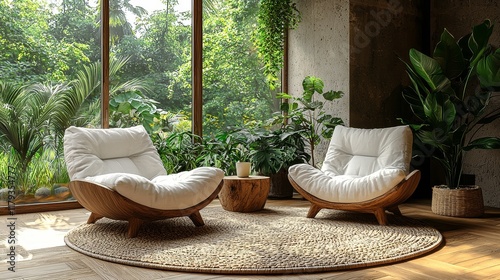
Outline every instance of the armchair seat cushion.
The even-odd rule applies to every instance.
[[[218,168],[208,167],[201,167],[192,170],[168,175],[161,175],[156,177],[151,180],[139,175],[127,173],[114,173],[95,176],[85,178],[85,181],[93,182],[113,190],[117,192],[121,195],[139,204],[152,208],[162,210],[172,210],[185,209],[194,206],[203,201],[215,191],[224,176],[224,172]]]
[[[401,169],[389,168],[384,168],[365,176],[353,175],[336,175],[332,172],[324,172],[307,164],[298,164],[289,168],[289,176],[308,193],[316,197],[329,202],[340,203],[357,203],[367,201],[381,196],[401,182],[406,176],[405,171]]]
[[[380,225],[386,225],[388,221],[385,212],[387,210],[395,214],[401,214],[398,205],[410,197],[420,180],[420,173],[417,169],[409,173],[412,150],[413,136],[409,126],[403,126],[375,129],[350,128],[342,126],[337,126],[332,136],[321,170],[306,164],[293,165],[289,169],[289,179],[294,188],[305,198],[311,202],[311,207],[306,217],[313,218],[323,208],[368,212],[373,213]]]
[[[139,175],[151,179],[157,176],[167,174],[159,155],[143,125],[124,129],[115,128],[107,129],[90,129],[72,126],[66,129],[64,139],[64,151],[66,163],[71,180],[84,178],[101,174],[120,173],[126,173]]]
[[[189,217],[196,226],[202,226],[204,223],[199,211],[215,199],[222,186],[224,171],[213,167],[203,167],[175,174],[168,174],[163,165],[161,158],[148,133],[142,125],[128,128],[88,128],[70,127],[65,131],[64,142],[64,154],[69,176],[71,180],[69,187],[73,195],[83,207],[92,212],[87,223],[94,223],[99,219],[105,217],[113,219],[129,221],[128,236],[134,238],[143,222],[185,216]]]

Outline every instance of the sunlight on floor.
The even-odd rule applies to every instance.
[[[19,243],[24,249],[29,251],[32,250],[47,248],[59,246],[65,246],[64,237],[67,231],[59,231],[52,229],[42,229],[44,230],[37,229],[25,228],[21,228],[18,233],[18,239]]]
[[[28,222],[25,224],[31,228],[45,229],[49,229],[68,230],[78,225],[79,224],[73,223],[69,223],[70,218],[59,215],[55,215],[48,213],[40,213],[38,218],[33,222]]]
[[[35,221],[26,223],[26,227],[20,227],[17,238],[20,245],[26,250],[33,250],[61,246],[65,246],[64,239],[65,234],[71,229],[77,226],[77,224],[69,222],[70,218],[59,215],[48,214],[46,213],[41,213]]]
[[[27,251],[30,249],[24,248],[25,247],[20,244],[20,239],[16,237],[16,242],[15,244],[7,242],[10,240],[6,237],[5,239],[1,241],[0,250],[1,254],[0,259],[0,263],[4,264],[8,262],[11,257],[8,255],[14,252],[15,256],[15,261],[25,261],[32,260],[33,258],[33,254]],[[0,277],[0,279],[4,279],[2,278]]]

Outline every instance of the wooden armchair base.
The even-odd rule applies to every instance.
[[[69,183],[69,187],[73,195],[82,206],[91,212],[90,216],[87,223],[91,224],[104,217],[116,220],[124,220],[129,222],[128,229],[128,237],[136,237],[140,226],[146,221],[160,220],[175,217],[188,216],[195,226],[203,226],[204,222],[199,211],[215,199],[222,187],[223,183],[221,182],[216,189],[208,198],[196,205],[185,209],[167,210],[163,210],[152,208],[136,203],[114,191],[102,186],[89,182],[76,180]]]
[[[386,210],[396,215],[401,215],[398,205],[407,200],[414,192],[420,180],[421,175],[419,170],[414,170],[401,182],[385,194],[371,200],[355,203],[338,203],[326,201],[316,197],[307,192],[302,188],[289,176],[289,180],[296,191],[311,203],[311,206],[307,215],[308,218],[314,218],[320,210],[324,208],[328,209],[332,209],[352,211],[372,213],[376,216],[377,220],[380,225],[387,225],[388,221],[387,222]]]

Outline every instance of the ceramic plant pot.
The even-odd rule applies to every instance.
[[[251,170],[251,163],[249,162],[238,162],[237,161],[236,166],[237,177],[244,178],[249,177]]]

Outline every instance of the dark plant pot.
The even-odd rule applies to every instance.
[[[457,189],[451,189],[445,186],[437,186],[433,187],[432,200],[432,206],[431,208],[432,212],[439,215],[457,217],[478,217],[484,214],[484,205],[482,193],[482,189],[478,186],[472,185],[470,186],[462,186]]]
[[[271,180],[269,193],[268,198],[271,199],[288,199],[293,197],[293,188],[291,184],[288,179],[288,169],[282,169],[278,173],[269,175]]]

